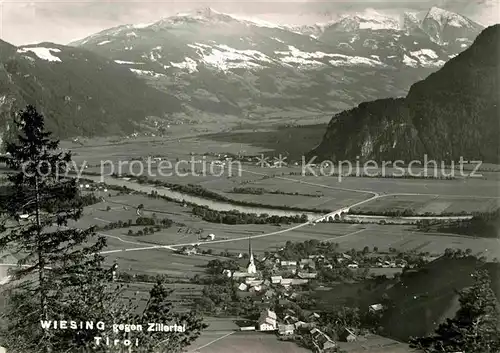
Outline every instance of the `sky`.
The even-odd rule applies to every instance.
[[[485,26],[500,22],[500,0],[415,0],[411,1],[395,0],[351,0],[347,1],[333,0],[255,0],[251,1],[239,0],[212,0],[206,1],[178,0],[155,0],[151,1],[129,0],[12,0],[0,0],[0,39],[18,45],[46,42],[64,44],[114,26],[131,23],[135,24],[155,22],[161,18],[199,8],[210,7],[220,12],[257,18],[281,24],[300,24],[322,22],[334,19],[340,14],[362,12],[368,8],[379,12],[393,15],[405,11],[425,11],[434,5],[448,10],[460,13]]]

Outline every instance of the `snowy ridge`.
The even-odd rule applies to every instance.
[[[341,17],[339,24],[344,24],[349,27],[353,26],[357,29],[364,29],[379,30],[388,29],[397,30],[401,29],[400,22],[398,18],[388,16],[380,13],[372,9],[368,9],[361,13],[357,13],[353,15],[346,15]]]
[[[30,47],[28,48],[20,48],[16,51],[19,53],[33,52],[40,59],[52,62],[61,62],[61,59],[58,57],[53,55],[52,52],[56,53],[60,52],[60,49],[54,48],[34,47]]]
[[[161,27],[165,25],[180,25],[194,21],[202,23],[215,24],[238,22],[245,25],[252,25],[260,27],[277,28],[285,28],[286,26],[276,24],[255,18],[232,14],[221,13],[211,8],[204,8],[185,13],[179,13],[173,16],[167,17],[146,27]]]
[[[471,21],[460,15],[437,7],[432,7],[427,14],[426,19],[431,19],[436,21],[442,27],[448,25],[454,27],[471,27]]]
[[[421,49],[421,50],[410,52],[410,55],[418,59],[418,60],[423,67],[440,67],[444,65],[446,63],[442,60],[435,60],[439,58],[439,57],[433,50],[429,49]]]

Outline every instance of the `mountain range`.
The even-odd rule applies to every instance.
[[[330,122],[322,141],[314,150],[309,153],[309,158],[316,156],[321,160],[353,160],[358,157],[364,160],[422,160],[425,154],[430,158],[437,160],[456,161],[460,159],[496,163],[500,163],[500,154],[498,137],[500,132],[499,90],[500,48],[500,25],[494,25],[484,30],[470,47],[446,63],[443,68],[411,86],[408,94],[405,98],[383,99],[363,103],[354,108],[335,115]]]
[[[176,98],[150,87],[128,70],[105,58],[83,49],[48,43],[19,47],[19,48],[0,40],[0,128],[2,138],[11,131],[13,114],[27,104],[32,104],[47,117],[47,128],[61,137],[80,135],[90,136],[94,135],[131,133],[138,128],[147,115],[162,115],[169,109],[181,107]]]
[[[119,134],[137,130],[146,117],[153,116],[169,121],[188,120],[196,122],[215,121],[230,124],[236,122],[262,123],[273,119],[327,117],[365,101],[393,96],[404,96],[413,83],[426,77],[469,46],[482,29],[480,25],[460,15],[434,7],[422,17],[418,14],[406,14],[399,20],[375,13],[344,16],[340,20],[312,26],[283,26],[221,13],[208,8],[161,19],[154,23],[142,25],[125,25],[105,30],[65,46],[51,43],[15,47],[3,42],[0,46],[0,74],[6,78],[0,85],[0,115],[6,130],[11,112],[27,103],[35,104],[48,116],[51,128],[59,136]]]

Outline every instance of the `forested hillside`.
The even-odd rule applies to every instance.
[[[357,155],[365,159],[407,160],[414,159],[423,159],[424,152],[431,158],[442,160],[472,159],[495,163],[499,162],[499,98],[498,94],[500,38],[500,25],[495,25],[484,30],[469,49],[447,62],[442,69],[412,86],[406,98],[396,99],[385,99],[364,103],[353,109],[338,114],[331,120],[321,144],[310,152],[310,156],[316,155],[321,159],[355,159]]]

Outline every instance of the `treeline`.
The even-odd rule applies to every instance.
[[[254,202],[249,202],[238,200],[234,200],[210,190],[208,190],[199,185],[191,184],[184,185],[178,184],[173,184],[163,181],[150,179],[146,176],[141,176],[123,175],[119,176],[116,174],[111,175],[116,178],[125,176],[130,178],[141,184],[149,184],[164,187],[176,192],[183,193],[188,195],[195,196],[211,200],[223,202],[241,206],[260,207],[271,209],[286,210],[301,212],[308,212],[329,213],[331,210],[310,209],[283,205],[281,206],[270,205]],[[173,201],[177,201],[167,198],[165,198]],[[159,196],[157,192],[154,194]]]
[[[320,197],[324,195],[320,194],[310,194],[295,192],[286,192],[278,190],[269,190],[269,191],[264,188],[248,187],[236,187],[231,190],[232,193],[241,194],[245,194],[262,195],[268,193],[266,194],[284,195],[297,196],[316,197]]]
[[[441,212],[443,213],[427,212],[423,213],[419,212],[415,209],[411,208],[400,209],[396,210],[368,210],[352,208],[349,213],[350,214],[370,216],[375,216],[398,217],[433,217],[431,216],[440,217],[467,216],[471,214],[465,211],[455,212]]]
[[[424,220],[417,222],[417,228],[419,231],[426,232],[452,233],[461,235],[474,236],[488,238],[499,238],[500,222],[500,210],[489,212],[481,212],[473,213],[472,219],[468,220],[461,220],[448,222]]]
[[[192,211],[194,215],[201,217],[205,221],[213,223],[220,223],[233,225],[238,224],[280,224],[303,223],[308,221],[307,215],[285,216],[280,216],[264,214],[256,215],[258,214],[253,214],[243,213],[236,210],[228,211],[220,211],[212,210],[204,206],[195,206]]]
[[[138,217],[134,222],[131,218],[127,221],[120,221],[108,223],[103,226],[95,227],[99,230],[108,230],[124,228],[128,228],[132,226],[155,226],[161,228],[169,228],[173,225],[173,221],[167,218],[159,219],[152,217]]]
[[[120,221],[109,223],[103,226],[96,227],[97,230],[105,231],[115,229],[129,228],[133,226],[147,226],[140,230],[135,232],[131,229],[128,230],[127,235],[132,236],[142,236],[152,234],[161,230],[169,228],[173,225],[173,221],[167,218],[159,219],[154,218],[156,217],[138,217],[134,222],[131,218],[127,221]]]
[[[340,173],[330,172],[329,167],[325,166],[323,170],[327,176],[336,177],[347,177],[370,178],[374,178],[397,179],[422,179],[445,180],[456,180],[455,176],[433,175],[418,175],[404,174],[400,175],[380,173],[373,174],[359,173]],[[289,172],[289,176],[312,176],[314,177],[318,175],[310,172]],[[403,165],[398,167],[403,168]],[[314,169],[313,167],[310,168]]]
[[[84,207],[90,206],[101,202],[101,199],[94,194],[90,193],[83,194],[79,192],[76,197],[69,201],[61,202],[54,199],[48,200],[44,200],[42,207],[46,212],[52,212],[58,208],[65,208],[77,205]],[[11,195],[12,189],[10,185],[2,185],[0,189],[0,211],[4,211],[7,204],[7,200]]]
[[[227,315],[256,320],[258,317],[260,310],[259,306],[255,304],[254,300],[250,297],[241,297],[238,293],[237,287],[234,284],[230,279],[219,277],[220,281],[205,286],[203,290],[203,296],[195,301],[195,308],[208,315]]]
[[[128,283],[140,282],[153,283],[157,283],[159,280],[163,283],[174,283],[179,281],[173,281],[168,275],[160,274],[151,275],[145,274],[132,274],[125,272],[119,272],[117,276],[118,281]]]

